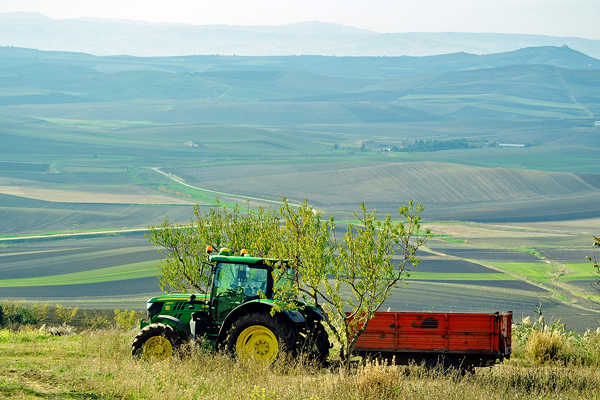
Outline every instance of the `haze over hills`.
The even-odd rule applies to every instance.
[[[536,35],[485,33],[382,33],[318,21],[279,26],[248,26],[198,25],[163,23],[150,23],[138,21],[82,18],[78,19],[55,20],[38,13],[15,12],[0,14],[0,46],[26,47],[44,50],[82,52],[98,55],[113,55],[158,56],[213,54],[262,56],[284,55],[391,56],[407,55],[412,56],[436,55],[459,52],[482,54],[505,52],[527,47],[566,45],[593,57],[600,57],[600,41],[571,37],[556,37]]]

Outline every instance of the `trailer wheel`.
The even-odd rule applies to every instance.
[[[228,331],[224,344],[224,350],[239,358],[252,358],[261,361],[273,363],[282,352],[295,353],[297,346],[296,344],[297,340],[296,335],[292,329],[275,317],[270,316],[268,313],[260,312],[245,315],[233,323]]]
[[[132,356],[142,357],[147,360],[163,360],[172,357],[174,350],[182,344],[181,338],[176,330],[172,326],[160,323],[153,323],[143,328],[136,336],[132,344]]]
[[[442,355],[430,358],[426,362],[426,367],[433,370],[437,370],[445,374],[449,374],[453,371],[458,371],[458,366],[452,358]]]

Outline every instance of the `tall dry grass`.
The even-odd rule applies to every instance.
[[[551,324],[544,324],[543,317],[532,323],[527,316],[519,325],[513,326],[512,343],[514,357],[532,362],[539,365],[550,364],[600,366],[600,327],[594,331],[588,330],[580,335],[573,331],[569,331],[558,321]]]
[[[131,358],[129,351],[133,334],[117,330],[92,331],[69,337],[52,337],[30,329],[19,332],[0,331],[0,398],[2,387],[24,387],[35,377],[41,384],[53,386],[60,393],[98,399],[251,399],[256,400],[279,399],[310,400],[343,399],[600,399],[600,370],[585,365],[547,363],[539,365],[528,359],[521,359],[463,376],[459,373],[428,370],[421,366],[389,366],[374,362],[355,365],[349,375],[336,367],[323,369],[304,360],[293,360],[282,357],[272,367],[250,361],[236,361],[225,355],[212,353],[199,347],[187,347],[175,358],[158,362],[149,362]]]

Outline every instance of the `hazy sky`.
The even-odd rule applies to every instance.
[[[0,12],[21,11],[39,12],[56,19],[91,17],[129,19],[156,22],[181,22],[201,25],[210,24],[245,25],[279,25],[307,21],[333,22],[381,32],[489,32],[539,34],[555,36],[574,36],[592,39],[600,39],[600,0],[320,0],[105,0],[0,0]]]

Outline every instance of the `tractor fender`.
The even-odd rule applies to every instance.
[[[325,321],[325,318],[321,311],[316,308],[307,306],[304,310],[304,312],[306,315],[306,319],[309,320],[321,321]]]
[[[188,340],[191,336],[191,332],[188,326],[187,326],[179,319],[172,316],[166,315],[160,315],[155,318],[153,322],[161,322],[173,326],[178,332],[183,340]]]
[[[243,315],[256,312],[265,312],[270,313],[275,306],[273,302],[258,300],[244,303],[232,310],[223,322],[220,328],[216,343],[218,349],[225,339],[228,331],[232,324]],[[274,315],[274,317],[279,319],[293,327],[296,327],[305,324],[305,318],[301,313],[295,310],[283,310]]]

